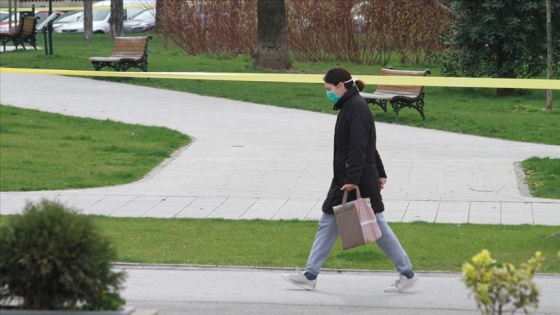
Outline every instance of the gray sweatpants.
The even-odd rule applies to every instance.
[[[319,222],[318,230],[307,262],[306,271],[314,275],[318,275],[322,266],[325,262],[339,234],[335,216],[324,212]],[[402,274],[407,272],[412,271],[412,265],[407,254],[394,233],[387,223],[383,213],[377,213],[376,216],[380,229],[382,233],[382,237],[376,242],[381,249],[391,260],[394,264],[398,272]]]

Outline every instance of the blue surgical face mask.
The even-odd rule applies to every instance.
[[[336,103],[341,97],[342,96],[337,96],[332,90],[328,90],[327,92],[326,90],[326,95],[327,99],[333,103]]]

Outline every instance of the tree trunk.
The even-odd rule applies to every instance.
[[[253,66],[267,69],[282,70],[292,69],[292,66],[289,57],[287,38],[286,13],[284,0],[258,0],[258,40],[257,47],[253,61]]]
[[[547,79],[552,79],[553,68],[552,65],[552,56],[553,52],[552,37],[551,13],[551,0],[546,0],[546,21],[547,43]],[[552,110],[553,102],[553,93],[551,89],[547,90],[547,94],[546,109],[548,110]]]
[[[156,0],[156,11],[155,20],[156,20],[154,28],[154,32],[156,33],[160,33],[162,28],[161,23],[163,23],[162,18],[163,20],[164,8],[164,0]]]
[[[113,39],[120,36],[123,36],[123,12],[124,14],[123,7],[123,0],[111,0],[110,31],[110,38]]]
[[[84,21],[83,19],[84,27],[84,39],[87,40],[91,40],[93,37],[93,33],[92,29],[93,25],[93,20],[92,22],[93,16],[92,1],[84,1]]]

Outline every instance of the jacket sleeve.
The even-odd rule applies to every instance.
[[[378,151],[376,149],[376,164],[380,179],[381,178],[387,178],[387,176],[384,168],[383,163],[380,156]]]
[[[346,161],[346,165],[345,184],[353,184],[358,185],[361,179],[365,163],[368,140],[371,134],[370,131],[372,127],[371,118],[371,113],[363,111],[365,109],[357,104],[359,106],[352,106],[352,110],[349,123],[349,146],[348,157]],[[369,111],[369,108],[365,108]]]

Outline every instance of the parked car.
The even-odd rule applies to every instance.
[[[84,11],[71,11],[56,19],[53,23],[53,30],[69,23],[78,22],[83,20]]]
[[[0,11],[0,21],[2,21],[9,16],[9,12],[5,11]]]
[[[123,30],[125,33],[144,32],[151,30],[155,25],[155,9],[147,9],[140,12],[135,15],[130,19],[123,22]]]
[[[105,1],[100,1],[93,4],[94,9],[92,13],[93,14],[92,31],[97,34],[102,33],[109,33],[110,29],[110,25],[109,21],[110,17],[110,7],[111,1],[103,0]],[[123,3],[124,8],[123,11],[123,21],[127,20],[131,17],[147,8],[155,6],[155,0],[124,0]],[[84,33],[84,25],[83,20],[78,22],[68,23],[55,29],[56,33]]]
[[[10,32],[10,24],[9,22],[10,18],[8,16],[1,21],[0,22],[0,32],[6,33],[5,32]],[[41,22],[45,20],[49,15],[49,11],[36,11],[35,13],[35,17],[37,17],[37,25],[41,24]],[[21,14],[18,12],[13,12],[11,16],[11,18],[12,23],[11,26],[12,30],[16,30],[18,24],[19,18]],[[53,11],[53,13],[63,14],[63,12]]]
[[[93,10],[92,15],[92,31],[97,34],[102,33],[108,33],[110,29],[109,19],[110,17],[110,10]],[[54,31],[57,33],[84,33],[84,24],[83,20],[81,21],[67,23],[58,27]],[[126,10],[124,18],[126,17]]]

